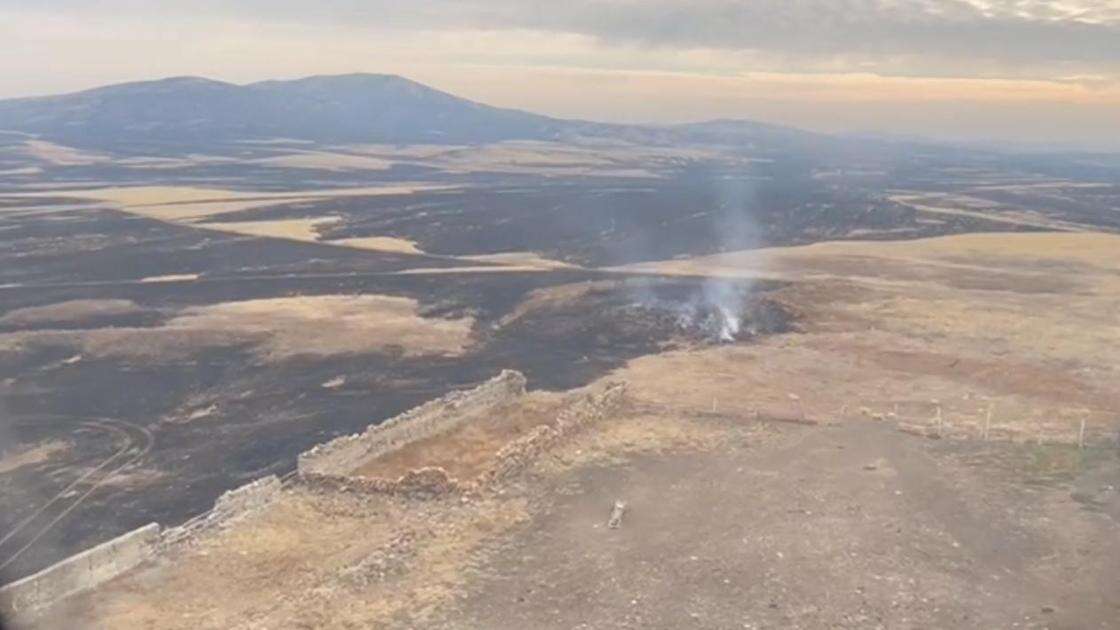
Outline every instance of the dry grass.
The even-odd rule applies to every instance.
[[[24,153],[34,158],[51,164],[55,166],[75,166],[88,165],[107,162],[111,159],[107,156],[60,145],[45,141],[37,140],[27,140],[23,146]]]
[[[0,334],[0,352],[18,353],[46,345],[64,345],[93,358],[107,357],[134,360],[169,360],[186,358],[212,348],[254,346],[262,360],[282,360],[303,355],[323,356],[389,352],[411,355],[453,355],[463,351],[471,339],[472,319],[426,319],[417,314],[417,302],[412,299],[377,295],[343,296],[338,295],[251,300],[188,308],[162,326],[149,328],[108,328],[88,330],[46,331]]]
[[[158,276],[153,276],[142,278],[139,282],[146,283],[182,282],[197,280],[200,276],[199,274],[195,274],[170,274]]]
[[[1120,270],[1120,261],[1114,253],[1120,250],[1120,234],[1083,233],[1062,233],[970,234],[903,241],[852,241],[824,242],[804,246],[760,249],[679,260],[635,264],[621,268],[630,271],[646,271],[682,275],[706,275],[736,277],[776,276],[795,279],[810,277],[859,277],[872,278],[890,276],[900,265],[929,267],[935,271],[956,272],[979,269],[1022,276],[1029,280],[1037,273],[1039,263],[1059,263],[1087,267],[1092,272]],[[887,267],[877,266],[877,261],[889,263]]]
[[[584,282],[534,289],[527,296],[512,312],[503,317],[499,324],[504,327],[531,313],[542,310],[554,309],[563,305],[573,303],[596,289],[607,288],[614,286],[613,282],[605,281],[597,282]]]
[[[519,267],[535,267],[543,269],[554,269],[575,268],[576,266],[566,262],[544,258],[533,252],[509,252],[509,253],[478,255],[460,257],[464,260],[483,262],[488,262]]]
[[[859,415],[861,407],[882,418],[897,413],[899,421],[927,427],[933,420],[935,398],[944,406],[946,431],[977,436],[989,405],[995,408],[994,431],[1003,439],[1073,441],[1082,412],[1088,414],[1090,432],[1102,437],[1112,430],[1120,403],[1120,389],[1116,385],[1120,351],[1120,236],[1095,233],[1033,233],[1025,234],[974,234],[899,242],[839,242],[747,252],[645,265],[669,273],[739,276],[775,275],[797,282],[785,295],[805,316],[804,327],[814,333],[769,339],[753,349],[721,348],[638,359],[620,374],[656,402],[696,409],[705,405],[783,415],[805,413],[826,420]]]
[[[654,173],[637,165],[642,162],[637,156],[628,154],[624,148],[581,147],[564,143],[521,141],[511,141],[447,152],[438,156],[433,162],[452,172],[480,172],[527,173],[546,175],[563,175],[641,177],[656,177]]]
[[[447,187],[418,184],[287,192],[280,193],[272,192],[240,191],[193,187],[163,186],[112,187],[67,191],[67,196],[97,200],[112,204],[129,213],[175,223],[185,223],[210,216],[293,202],[362,196],[409,194],[422,190],[442,189]],[[32,193],[24,196],[34,197],[52,195],[56,193]]]
[[[326,217],[262,221],[207,223],[194,223],[195,227],[232,234],[306,242],[371,251],[412,255],[420,255],[424,254],[413,240],[384,236],[351,238],[332,240],[323,240],[319,227],[339,222],[340,218],[335,216]]]
[[[473,273],[507,273],[530,272],[544,272],[549,270],[537,266],[515,265],[498,265],[494,266],[468,266],[439,268],[417,267],[397,272],[393,275],[439,275]]]
[[[128,208],[169,204],[193,204],[217,201],[225,201],[268,196],[272,195],[212,188],[173,186],[138,186],[134,187],[110,187],[71,191],[72,196],[110,202]]]
[[[308,151],[291,154],[253,160],[253,164],[283,168],[307,169],[337,171],[380,171],[389,169],[394,165],[391,161],[368,156],[339,153],[315,151]]]
[[[993,222],[1055,230],[1063,230],[1075,231],[1092,227],[1053,219],[1041,213],[1018,209],[1006,208],[995,202],[963,195],[953,195],[937,194],[935,195],[897,195],[890,197],[891,201],[911,207],[921,212],[937,215],[962,216]]]
[[[169,328],[187,330],[228,330],[268,336],[261,349],[270,358],[276,359],[302,355],[334,355],[374,352],[396,347],[411,355],[440,354],[458,354],[468,344],[473,323],[472,319],[426,319],[418,315],[416,301],[408,298],[368,295],[364,296],[327,296],[280,298],[223,303],[205,307],[193,307],[167,324]]]
[[[381,627],[403,611],[423,618],[461,592],[466,568],[485,541],[501,535],[527,518],[526,504],[519,500],[484,499],[471,504],[410,504],[388,499],[310,494],[291,490],[265,511],[245,519],[235,527],[205,539],[195,548],[185,549],[171,564],[132,574],[100,590],[95,597],[82,597],[58,614],[72,624],[77,620],[98,628],[358,628]]]
[[[535,463],[533,472],[546,478],[554,478],[585,467],[624,464],[635,457],[669,453],[705,452],[717,449],[736,435],[736,431],[729,431],[730,425],[707,420],[665,409],[656,412],[642,411],[621,414],[598,423],[592,430],[581,432]],[[743,423],[736,428],[744,432],[759,432],[760,426]]]
[[[90,299],[88,300],[74,300],[36,307],[16,309],[0,317],[0,325],[13,326],[52,324],[65,324],[80,325],[85,321],[98,317],[130,315],[145,311],[132,301],[115,299],[99,300]]]
[[[338,147],[346,152],[392,159],[396,161],[408,158],[417,159],[430,159],[445,153],[467,148],[461,145],[442,145],[432,144],[410,145],[378,144],[354,144]]]
[[[48,461],[52,458],[69,451],[73,445],[69,442],[62,440],[48,440],[22,449],[0,450],[0,474],[11,472],[23,467]]]
[[[262,221],[209,223],[198,223],[193,225],[200,228],[227,233],[258,237],[273,238],[306,242],[318,242],[320,235],[317,227],[338,222],[340,217],[327,217]]]
[[[371,251],[416,255],[421,255],[425,253],[417,246],[416,242],[407,239],[392,237],[380,236],[376,237],[361,237],[324,241],[328,244]]]
[[[592,176],[652,178],[658,175],[652,168],[660,164],[670,165],[681,158],[712,159],[718,156],[726,160],[734,160],[738,158],[721,153],[718,149],[638,146],[622,142],[582,142],[509,141],[478,147],[455,148],[424,156],[427,164],[439,166],[450,172],[494,172],[565,176]]]

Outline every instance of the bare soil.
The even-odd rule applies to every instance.
[[[827,429],[784,426],[766,441],[748,435],[727,441],[716,451],[635,456],[617,464],[587,467],[558,478],[549,505],[499,543],[490,558],[470,571],[469,589],[424,627],[436,628],[909,628],[952,627],[1111,628],[1120,614],[1120,594],[1114,588],[1120,578],[1120,549],[1114,521],[1079,504],[1060,483],[1024,488],[1015,472],[993,460],[1016,455],[1006,444],[972,452],[957,445],[919,439],[874,422],[854,422]],[[628,504],[620,529],[608,529],[605,522],[616,499]],[[414,627],[414,619],[402,614],[392,627]]]

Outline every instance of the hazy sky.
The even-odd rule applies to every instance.
[[[188,74],[240,82],[326,73],[392,72],[483,102],[563,116],[630,122],[695,120],[719,117],[753,118],[828,131],[877,131],[942,137],[1064,143],[1120,148],[1120,0],[430,0],[162,0],[0,0],[0,98],[68,91],[114,82]]]

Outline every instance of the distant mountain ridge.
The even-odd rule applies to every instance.
[[[478,104],[393,75],[358,74],[335,76],[319,76],[291,81],[266,81],[243,86],[195,77],[181,77],[108,86],[64,95],[0,101],[0,129],[34,134],[43,138],[79,147],[110,148],[152,144],[203,145],[219,142],[283,137],[321,142],[482,142],[516,138],[543,139],[559,134],[569,123],[534,114]]]
[[[550,140],[583,135],[645,141],[675,142],[692,137],[741,143],[755,137],[823,137],[807,132],[746,121],[724,121],[660,127],[600,123],[559,119],[518,110],[495,107],[464,99],[399,76],[379,74],[347,74],[279,81],[273,80],[240,85],[196,77],[179,77],[114,85],[54,96],[0,100],[0,131],[23,133],[74,147],[128,152],[167,148],[198,150],[247,141],[283,138],[323,143],[481,143],[508,140]]]

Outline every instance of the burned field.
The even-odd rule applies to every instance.
[[[331,199],[231,213],[215,218],[215,223],[251,220],[286,220],[331,215],[340,219],[322,228],[325,239],[349,239],[387,234],[414,241],[423,252],[446,256],[466,256],[510,252],[533,252],[543,257],[592,268],[771,245],[791,245],[838,239],[915,238],[974,231],[1010,231],[1030,229],[970,216],[946,216],[930,221],[915,209],[863,188],[830,185],[786,173],[762,174],[746,178],[713,165],[697,166],[654,180],[604,179],[549,182],[535,185],[498,185],[423,192],[403,197]]]
[[[290,480],[267,505],[55,608],[45,624],[77,621],[114,628],[272,626],[425,628],[723,627],[1111,627],[1120,607],[1116,594],[1120,500],[1115,440],[1117,400],[1116,235],[1050,233],[1009,235],[979,234],[889,243],[835,243],[662,262],[655,267],[664,277],[578,279],[521,293],[504,316],[488,319],[495,341],[524,327],[543,335],[555,327],[578,335],[576,308],[605,323],[611,310],[627,309],[633,317],[618,333],[674,325],[701,277],[752,279],[761,266],[794,279],[779,288],[756,283],[755,302],[797,309],[796,332],[756,337],[751,343],[671,342],[676,347],[644,354],[580,390],[489,393],[466,405],[426,404],[413,423],[388,428],[420,430],[400,448],[362,461],[344,445],[323,453],[354,485],[326,486],[303,474]],[[515,440],[555,435],[569,401],[589,401],[614,386],[625,390],[618,407],[520,463],[529,466],[488,490],[457,490],[433,466],[462,481],[490,472]],[[445,433],[429,434],[420,425],[430,414],[458,424]],[[983,287],[959,281],[969,264],[992,277]],[[1033,283],[1042,274],[1079,278],[1039,292]],[[616,529],[608,521],[620,500],[628,505]],[[437,308],[454,320],[466,315],[449,304]],[[438,482],[403,491],[419,478]],[[1086,426],[1085,445],[1078,444],[1078,422]],[[387,495],[378,482],[399,488]]]
[[[819,241],[912,239],[970,232],[1040,232],[1038,221],[994,220],[980,211],[939,212],[923,199],[897,200],[898,194],[938,195],[959,185],[943,173],[934,186],[915,164],[902,192],[881,186],[893,174],[837,175],[836,164],[774,154],[753,162],[743,156],[603,159],[562,176],[517,162],[521,152],[489,171],[463,165],[461,147],[431,161],[396,156],[392,168],[374,171],[278,168],[261,149],[219,162],[154,169],[125,161],[47,167],[5,182],[0,204],[0,499],[7,508],[0,516],[0,575],[13,579],[152,520],[173,526],[209,507],[221,492],[266,475],[288,473],[301,451],[507,369],[525,372],[533,389],[566,390],[590,383],[638,358],[669,351],[752,343],[796,328],[796,311],[783,301],[784,282],[745,277],[718,279],[617,266]],[[105,192],[169,184],[168,197],[137,202]],[[1014,202],[1037,204],[1041,189],[1023,187]],[[1083,207],[1090,198],[1057,219],[1087,221]],[[1106,195],[1112,190],[1067,187],[1059,193]],[[405,181],[413,190],[388,190]]]
[[[290,472],[297,453],[456,388],[471,386],[506,368],[524,370],[534,387],[561,390],[586,384],[635,357],[672,348],[723,342],[701,279],[665,279],[581,269],[485,272],[439,272],[469,265],[450,257],[387,254],[276,239],[214,234],[94,206],[33,217],[9,214],[11,248],[5,248],[6,264],[0,321],[0,385],[3,403],[4,469],[0,470],[0,492],[6,505],[0,530],[12,533],[0,546],[5,577],[16,577],[147,522],[177,523],[207,508],[219,493],[264,475]],[[765,297],[781,286],[774,282],[729,282],[730,308],[742,323],[740,340],[786,329],[790,323],[780,306]],[[426,273],[397,274],[415,267]]]

